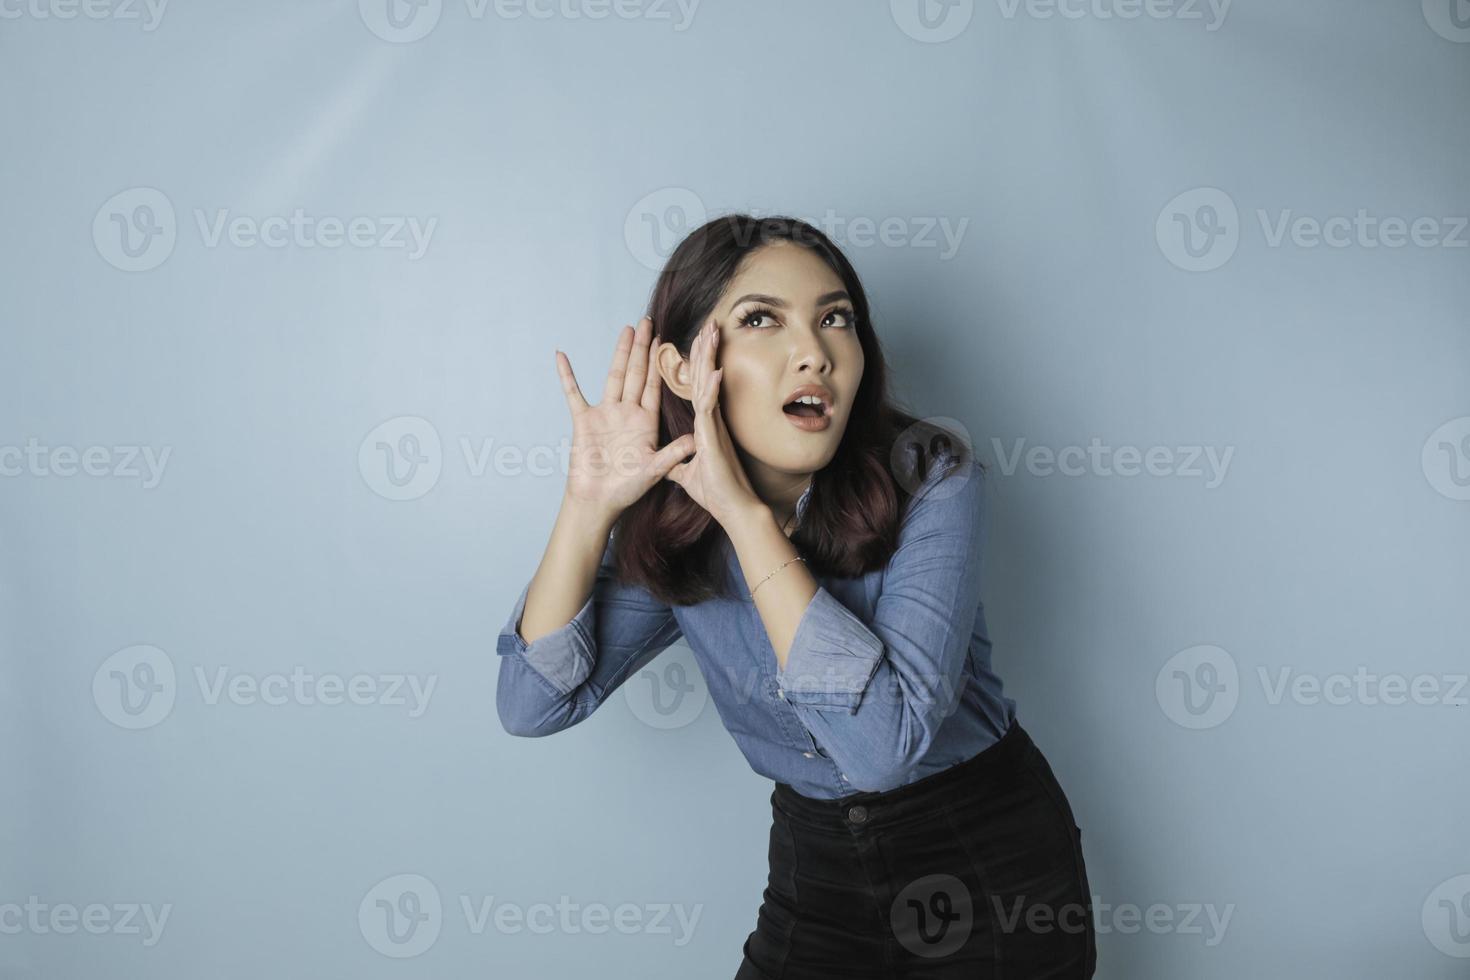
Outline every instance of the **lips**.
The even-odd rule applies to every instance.
[[[796,427],[804,431],[816,432],[824,430],[831,426],[834,398],[831,390],[822,385],[808,384],[797,388],[789,394],[783,405],[783,414]],[[796,404],[797,400],[808,396],[814,397],[820,400],[820,405]]]
[[[782,404],[784,411],[792,407],[793,403],[804,397],[813,396],[821,400],[820,415],[831,417],[835,400],[832,390],[822,385],[812,384],[807,384],[798,387],[788,394]]]

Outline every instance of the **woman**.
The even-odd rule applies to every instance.
[[[656,283],[649,316],[622,330],[600,404],[588,405],[562,352],[555,361],[573,421],[573,450],[562,504],[544,556],[499,637],[498,713],[509,733],[539,737],[578,723],[669,644],[686,637],[723,722],[754,769],[774,780],[768,884],[736,978],[1089,977],[1094,973],[1095,941],[1080,836],[1068,800],[993,674],[980,594],[985,472],[960,440],[899,410],[889,400],[886,369],[862,287],[851,264],[824,234],[800,220],[733,215],[713,219],[679,244]]]

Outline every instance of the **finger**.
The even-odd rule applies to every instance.
[[[632,346],[633,334],[631,328],[625,324],[618,336],[618,341],[605,385],[603,396],[604,401],[620,401],[621,397],[628,358]]]
[[[692,461],[690,462],[682,462],[677,464],[671,468],[664,478],[668,479],[687,490],[685,480],[688,474]]]
[[[688,363],[692,377],[691,384],[691,407],[697,409],[702,387],[702,356],[703,334],[702,330],[696,337],[691,347],[688,359]]]
[[[722,406],[717,406],[716,410],[712,412],[712,417],[717,434],[718,444],[724,448],[733,458],[734,442],[730,434],[729,428],[723,416],[723,410]]]
[[[717,397],[717,389],[712,387],[712,377],[715,366],[715,351],[718,340],[718,326],[712,318],[701,331],[701,345],[698,374],[701,378],[700,395],[706,399]],[[705,408],[708,410],[708,401]]]
[[[657,348],[656,337],[650,337],[646,382],[641,400],[642,406],[657,415],[661,402],[661,393],[663,388],[662,379],[658,370],[656,360]]]
[[[556,354],[556,364],[562,387],[569,409],[574,416],[589,407],[581,392],[572,370],[569,360],[565,354],[558,350]]]
[[[705,392],[695,407],[693,423],[696,437],[700,446],[718,446],[720,433],[715,420],[720,414],[717,410],[717,401],[718,385],[721,378],[721,371],[716,371],[709,374],[705,383]]]
[[[675,467],[685,465],[685,460],[695,452],[695,443],[692,434],[685,434],[661,449],[654,457],[651,464],[651,470],[660,479],[664,478]]]
[[[711,416],[722,421],[722,414],[720,400],[723,378],[723,367],[712,372],[710,388],[711,388],[709,399]]]
[[[700,414],[713,415],[719,403],[719,395],[723,369],[711,369],[706,372],[705,382],[700,409]]]
[[[648,352],[651,347],[651,322],[646,316],[639,321],[627,366],[627,372],[620,399],[637,404],[646,380],[648,365]]]

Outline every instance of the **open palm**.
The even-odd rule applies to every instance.
[[[591,407],[582,395],[565,353],[557,352],[557,367],[573,423],[573,440],[566,490],[572,500],[614,517],[636,501],[665,476],[672,467],[695,451],[694,436],[687,433],[661,449],[657,446],[662,382],[653,363],[652,321],[645,316],[634,330],[626,325],[621,332],[600,403]]]

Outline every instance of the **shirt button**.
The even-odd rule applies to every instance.
[[[851,822],[860,824],[866,821],[868,813],[865,807],[861,806],[854,806],[849,809],[848,814],[848,818]]]
[[[785,700],[784,690],[778,687],[776,691],[776,696],[781,699]]]
[[[809,758],[813,758],[815,753],[807,751],[802,753],[804,757]]]

